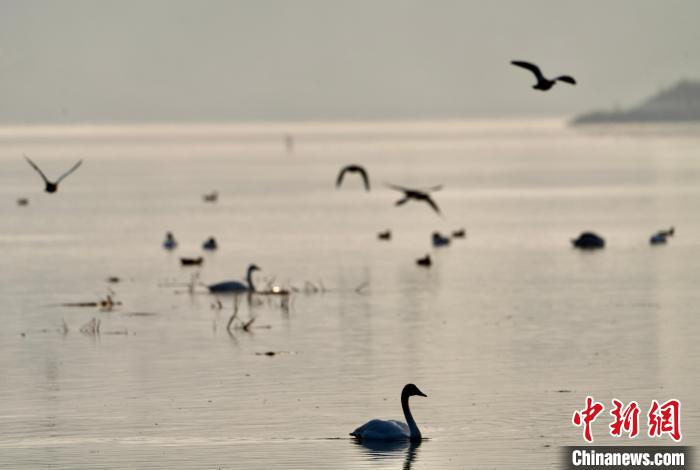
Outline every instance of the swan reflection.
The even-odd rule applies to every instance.
[[[421,445],[422,441],[418,441],[412,442],[408,440],[396,441],[382,441],[378,440],[370,441],[353,440],[354,444],[362,449],[366,454],[369,460],[396,460],[403,455],[404,459],[402,469],[405,470],[410,470],[414,461],[416,460],[418,449]]]

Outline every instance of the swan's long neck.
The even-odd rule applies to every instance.
[[[410,431],[410,441],[418,441],[422,439],[422,436],[418,427],[411,413],[409,406],[409,396],[402,393],[401,400],[402,407],[406,421]]]
[[[248,269],[246,279],[247,277],[247,281],[248,285],[250,291],[255,291],[255,287],[253,283],[253,278],[252,273],[253,275],[253,269]]]

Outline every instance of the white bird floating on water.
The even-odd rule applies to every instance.
[[[420,391],[416,385],[412,384],[408,384],[404,386],[401,395],[401,404],[407,424],[396,420],[384,420],[374,419],[357,428],[350,435],[361,440],[376,440],[385,441],[408,440],[413,442],[420,441],[422,438],[420,431],[413,418],[409,406],[409,397],[414,395],[428,397],[424,393]]]
[[[247,284],[239,281],[225,281],[207,286],[211,293],[230,293],[251,292],[255,292],[255,288],[252,276],[253,272],[260,269],[256,264],[250,264],[247,270],[246,278]]]

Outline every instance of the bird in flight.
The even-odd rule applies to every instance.
[[[54,182],[49,181],[40,168],[30,159],[25,155],[24,156],[27,161],[39,174],[42,178],[45,183],[45,191],[49,193],[54,193],[58,190],[58,186],[60,182],[73,172],[82,164],[82,160],[79,160],[75,165],[62,175]]]
[[[544,77],[540,69],[537,65],[524,61],[513,60],[511,64],[528,70],[534,74],[538,82],[532,87],[535,89],[546,91],[553,87],[557,80],[573,85],[577,84],[574,78],[568,75],[564,75],[551,79]]]
[[[342,185],[343,179],[346,173],[359,173],[363,180],[366,191],[370,191],[370,184],[368,175],[366,170],[361,166],[352,164],[354,165],[348,165],[342,168],[337,177],[336,182],[336,188],[338,188]]]
[[[423,201],[430,205],[431,207],[437,214],[441,215],[439,207],[431,197],[429,193],[435,191],[442,189],[442,185],[435,186],[430,188],[422,189],[413,189],[391,184],[386,184],[389,188],[403,192],[404,196],[400,200],[396,201],[395,205],[402,205],[412,199],[418,201]]]

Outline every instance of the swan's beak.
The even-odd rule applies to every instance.
[[[417,394],[418,396],[427,397],[427,395],[422,392],[419,390],[418,389]]]

